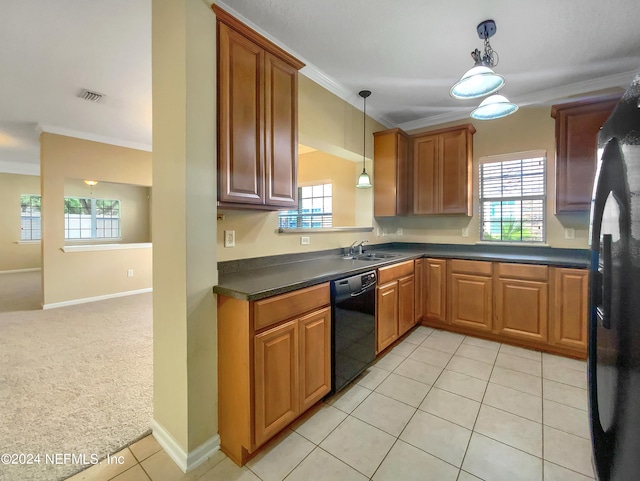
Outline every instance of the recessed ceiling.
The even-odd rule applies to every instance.
[[[495,70],[507,78],[502,93],[521,106],[556,103],[570,97],[616,87],[625,88],[640,65],[640,10],[633,0],[606,2],[599,0],[542,0],[531,2],[462,0],[457,2],[334,0],[303,2],[296,0],[226,0],[219,4],[309,64],[301,72],[359,108],[363,105],[357,93],[365,88],[374,92],[367,102],[367,112],[388,126],[398,126],[410,130],[466,117],[479,102],[450,99],[448,90],[473,63],[469,52],[483,45],[476,32],[476,24],[489,18],[496,20],[497,32],[490,40],[500,59]],[[68,0],[5,1],[0,19],[0,61],[2,93],[0,97],[0,170],[37,172],[39,166],[38,125],[50,131],[145,149],[151,148],[151,0],[111,0],[107,2]],[[82,88],[106,94],[101,103],[87,102],[76,96]]]

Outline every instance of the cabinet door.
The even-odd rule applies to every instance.
[[[434,214],[438,212],[439,208],[439,204],[437,200],[439,196],[437,179],[438,177],[438,135],[424,136],[414,139],[413,146],[413,214]]]
[[[476,330],[483,331],[491,331],[492,327],[492,305],[493,301],[492,286],[492,277],[487,277],[455,273],[451,273],[450,277],[451,313],[451,324]]]
[[[409,209],[408,200],[410,196],[408,189],[409,185],[408,164],[408,140],[405,133],[398,128],[374,133],[374,170],[376,177],[374,184],[374,216],[378,217],[402,215],[408,213]]]
[[[265,83],[265,128],[266,204],[297,209],[297,70],[285,62],[266,52],[264,65]]]
[[[547,326],[548,300],[548,283],[544,282],[512,279],[499,278],[497,282],[496,311],[496,333],[515,338],[544,342],[548,340]]]
[[[472,186],[471,173],[472,154],[471,149],[471,133],[465,129],[440,134],[438,148],[439,154],[438,175],[439,213],[448,214],[460,214],[471,215],[471,190]]]
[[[588,298],[588,270],[557,268],[555,272],[555,287],[553,313],[553,335],[555,344],[579,350],[586,355],[587,342]]]
[[[406,332],[415,325],[414,303],[415,293],[415,279],[414,275],[398,279],[398,336],[400,336]]]
[[[383,350],[398,338],[398,281],[394,281],[380,286],[376,288],[376,339],[377,353]]]
[[[597,163],[597,137],[600,129],[617,103],[617,99],[609,101],[578,105],[554,107],[552,113],[556,120],[556,213],[561,213],[582,211],[587,212],[591,204],[591,199]]]
[[[425,277],[424,298],[423,302],[424,306],[424,317],[427,319],[437,321],[444,323],[446,320],[446,260],[442,259],[431,259],[429,258],[425,260]]]
[[[262,95],[264,52],[260,47],[224,24],[219,24],[218,61],[218,87],[219,91],[218,110],[218,177],[219,181],[218,201],[225,202],[252,204],[264,204],[264,179],[263,100]]]
[[[416,258],[414,266],[414,278],[415,282],[414,301],[414,309],[415,319],[414,323],[417,324],[422,321],[424,314],[423,302],[424,304],[423,295],[425,282],[424,269],[425,260]]]
[[[299,319],[300,377],[300,413],[304,412],[318,401],[331,390],[331,312],[329,306]]]
[[[299,410],[299,395],[298,320],[293,320],[254,336],[254,378],[255,422],[255,445],[261,445],[297,417]]]

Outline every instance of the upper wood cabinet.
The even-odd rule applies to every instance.
[[[467,124],[411,137],[412,138],[413,164],[412,176],[413,180],[413,214],[456,214],[471,215],[472,205],[472,135],[476,132],[472,124]]]
[[[620,96],[597,102],[579,102],[552,106],[551,115],[556,121],[556,200],[555,213],[564,213],[589,211],[597,163],[597,137],[600,129],[619,100]]]
[[[472,203],[472,139],[475,129],[471,123],[445,129],[409,136],[399,128],[374,133],[374,215],[378,217],[411,214],[456,214],[471,215]]]
[[[263,209],[297,208],[297,71],[305,65],[218,7],[213,5],[217,18],[218,156],[218,206]]]
[[[375,180],[373,184],[374,194],[374,216],[378,217],[402,215],[409,213],[410,184],[408,171],[409,153],[409,142],[407,134],[400,129],[393,129],[374,133],[374,172]]]

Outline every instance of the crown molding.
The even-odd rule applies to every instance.
[[[80,131],[52,125],[38,124],[35,130],[39,133],[45,132],[60,135],[82,139],[122,147],[151,152],[153,147],[149,144],[148,144],[124,140],[92,133]]]
[[[216,1],[217,5],[249,27],[257,32],[279,47],[291,54],[306,65],[299,72],[352,106],[361,111],[364,109],[360,98],[357,93],[350,90],[320,69],[307,59],[296,51],[277,39],[234,9],[222,1]],[[395,126],[394,122],[379,113],[369,105],[368,111],[367,115],[385,126],[389,128]]]
[[[40,165],[39,161],[37,162],[0,160],[0,173],[13,174],[25,175],[38,176],[40,175]]]

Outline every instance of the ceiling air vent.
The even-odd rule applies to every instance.
[[[98,103],[102,101],[105,96],[105,95],[97,92],[88,90],[86,89],[81,89],[77,96],[82,99],[93,102]]]

